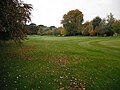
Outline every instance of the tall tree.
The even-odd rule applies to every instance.
[[[97,16],[92,20],[93,30],[95,30],[95,32],[98,36],[98,33],[97,30],[98,32],[97,28],[97,26],[98,28],[101,21],[101,18],[98,16]]]
[[[101,18],[98,16],[96,16],[92,21],[93,29],[95,30],[96,27],[99,26],[100,22],[101,22]]]
[[[106,26],[107,26],[106,20],[105,19],[101,19],[101,21],[99,25],[99,26],[96,27],[96,30],[99,36],[104,36],[106,34],[107,30]]]
[[[26,31],[25,27],[26,23],[30,21],[31,20],[30,18],[32,7],[32,6],[33,5],[24,3],[20,0],[0,0],[0,40],[7,40],[11,39],[17,41],[15,42],[20,42],[25,39],[26,35]]]
[[[67,33],[67,35],[72,35],[81,34],[82,24],[83,20],[83,16],[82,12],[77,9],[76,10],[72,10],[68,12],[68,13],[63,16],[63,19],[61,23],[62,23],[64,28],[66,29]]]
[[[111,30],[113,29],[112,24],[114,24],[115,20],[114,16],[111,12],[108,16],[107,14],[107,35],[109,36],[111,36],[115,33]]]

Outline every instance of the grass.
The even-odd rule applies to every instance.
[[[4,45],[0,46],[0,89],[3,90],[59,90],[60,88],[66,90],[81,90],[85,88],[87,90],[120,90],[120,37],[61,37],[41,36],[28,36],[28,40],[25,41],[22,47],[16,46],[16,45],[12,43],[7,43],[4,47]]]

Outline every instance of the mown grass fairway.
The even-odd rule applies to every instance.
[[[64,90],[82,90],[83,86],[86,90],[120,90],[120,37],[64,37],[36,36],[29,36],[28,39],[24,43],[22,48],[17,46],[16,45],[7,43],[6,46],[0,46],[0,90],[59,90],[60,88],[64,88]]]

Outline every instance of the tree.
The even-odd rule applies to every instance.
[[[64,27],[58,27],[57,30],[57,35],[61,36],[65,36],[66,35],[66,31]]]
[[[42,34],[43,36],[47,27],[43,25],[38,25],[37,27],[38,31],[37,29],[37,34],[42,36]]]
[[[95,31],[97,32],[97,36],[104,36],[107,32],[107,24],[105,19],[101,19],[101,23],[100,21],[99,26],[96,26]]]
[[[98,34],[96,28],[97,27],[98,27],[101,21],[101,18],[98,16],[96,16],[92,21],[93,29],[93,31],[94,29],[98,36]]]
[[[86,22],[82,25],[82,35],[88,36],[89,34],[89,26],[90,22],[88,21]]]
[[[29,24],[31,25],[27,25],[28,29],[28,34],[31,35],[37,35],[37,25],[34,23]]]
[[[111,30],[113,29],[112,25],[114,24],[115,20],[115,19],[112,13],[109,14],[111,15],[107,15],[107,29],[106,27],[107,31],[106,33],[108,37],[109,36],[113,36],[114,32]]]
[[[68,13],[63,16],[63,19],[61,23],[62,23],[64,28],[66,29],[67,33],[67,35],[74,35],[81,34],[82,24],[83,20],[83,16],[82,12],[77,9],[76,10],[72,10],[68,12]]]
[[[49,29],[51,33],[51,35],[56,35],[56,29],[58,29],[54,26],[50,26]]]
[[[112,25],[112,31],[117,34],[120,34],[120,20],[115,20],[113,24]]]
[[[101,23],[101,18],[98,16],[96,16],[92,21],[93,28],[95,31],[96,26],[99,26],[100,21]]]
[[[30,13],[32,9],[32,6],[33,5],[24,3],[20,0],[0,0],[0,40],[15,40],[16,42],[20,42],[25,39],[27,31],[26,31],[25,27],[26,23],[30,21],[31,20],[30,17],[31,13]]]
[[[89,22],[89,35],[91,36],[95,36],[95,30],[93,28],[92,22],[93,21]]]

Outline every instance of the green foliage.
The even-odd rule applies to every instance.
[[[105,19],[101,19],[101,23],[100,21],[99,26],[96,26],[95,30],[97,34],[97,36],[104,36],[107,32],[107,24]]]
[[[31,4],[28,4],[24,3],[20,0],[0,0],[0,40],[7,40],[11,39],[16,41],[17,42],[21,42],[21,40],[25,39],[26,35],[26,31],[27,32],[24,25],[28,22],[30,21],[30,17],[31,13],[30,12],[32,8]]]
[[[93,20],[89,22],[84,22],[86,23],[82,24],[82,35],[89,36],[87,35],[94,36],[113,36],[113,34],[118,35],[120,32],[120,21],[114,18],[113,14],[111,12],[109,16],[108,14],[106,19],[104,19],[106,18],[102,19],[98,16],[93,19]]]
[[[93,29],[95,30],[96,27],[99,26],[100,22],[101,22],[101,18],[97,16],[98,17],[95,17],[92,21]]]
[[[29,25],[27,25],[27,28],[29,32],[28,34],[31,35],[41,35],[41,36],[45,35],[60,36],[75,35],[92,36],[113,36],[113,34],[118,35],[120,31],[119,30],[119,20],[117,20],[114,18],[112,13],[109,13],[111,14],[107,16],[107,18],[102,19],[98,16],[95,17],[92,21],[88,21],[82,24],[83,20],[83,16],[82,12],[77,9],[76,10],[72,10],[68,12],[68,13],[63,16],[63,19],[61,23],[63,24],[63,27],[59,27],[51,26],[50,27],[42,25],[37,25],[33,23],[32,23]]]
[[[66,30],[62,27],[58,27],[58,28],[54,26],[46,27],[48,26],[41,25],[37,25],[34,23],[29,24],[31,25],[26,25],[26,29],[28,30],[28,33],[26,34],[31,35],[42,35],[40,36],[46,35],[59,36],[65,36],[66,34]]]
[[[111,15],[107,15],[107,29],[106,27],[107,31],[107,36],[113,36],[114,32],[111,30],[113,29],[112,25],[115,21],[115,19],[112,13],[109,14]]]
[[[115,22],[115,19],[113,14],[111,12],[108,16],[107,14],[107,21],[110,26]]]
[[[58,27],[57,30],[57,35],[60,36],[65,36],[66,35],[66,31],[64,27]]]
[[[66,29],[67,33],[67,35],[74,35],[81,34],[82,24],[83,20],[83,16],[82,12],[77,9],[76,10],[72,10],[68,12],[68,13],[63,16],[63,19],[61,23],[62,23],[64,28]]]
[[[43,36],[45,31],[47,27],[43,25],[38,25],[37,27],[38,31],[37,29],[37,35],[39,35]]]
[[[28,30],[27,34],[30,35],[36,35],[37,33],[37,29],[38,31],[37,25],[34,23],[30,23],[32,24],[26,25],[27,30]]]
[[[120,34],[120,20],[115,20],[115,21],[112,25],[113,28],[112,29],[113,32],[119,34]]]
[[[75,35],[73,36],[77,35],[92,36],[113,36],[114,33],[118,33],[116,34],[120,33],[119,28],[119,21],[114,18],[112,13],[111,12],[109,16],[108,14],[106,19],[102,19],[98,16],[96,16],[93,20],[89,22],[90,21],[83,23],[85,24],[82,24],[83,20],[83,16],[82,12],[77,9],[76,10],[72,10],[68,12],[68,13],[63,16],[63,19],[61,23],[62,23],[64,28],[65,28],[66,32],[66,35],[72,35],[70,36]]]
[[[54,26],[50,26],[49,29],[51,33],[50,35],[52,35],[56,36],[56,32],[57,28]]]

